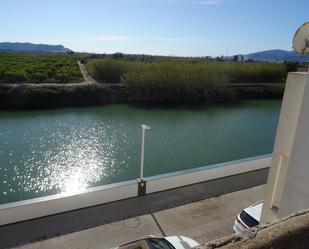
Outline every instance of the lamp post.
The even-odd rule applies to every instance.
[[[143,179],[144,169],[144,152],[145,136],[145,130],[149,130],[150,128],[150,127],[144,124],[141,126],[142,130],[141,147],[141,155],[140,172],[140,177],[141,181]]]
[[[140,172],[140,177],[141,178],[137,179],[138,183],[138,196],[142,196],[146,194],[146,180],[145,182],[143,178],[144,170],[144,153],[145,135],[145,130],[151,129],[150,128],[150,127],[144,124],[141,126],[142,130],[141,147],[141,155]]]

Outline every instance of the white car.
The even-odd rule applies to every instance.
[[[175,236],[160,238],[159,238],[151,236],[148,237],[133,241],[122,245],[116,248],[119,249],[190,249],[194,247],[199,245],[199,243],[192,239],[182,236]]]
[[[263,205],[263,201],[260,201],[246,208],[239,213],[236,217],[233,228],[234,232],[238,233],[252,227],[259,225],[262,211]]]

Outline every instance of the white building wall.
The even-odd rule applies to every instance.
[[[269,221],[309,207],[309,180],[308,182],[309,173],[309,85],[307,73],[289,73],[287,80],[279,121],[274,148],[272,160],[267,183],[267,195],[264,201],[262,217],[262,221]]]
[[[309,208],[309,76],[306,82],[301,106],[295,134],[293,146],[290,159],[289,168],[288,166],[286,181],[283,189],[283,193],[281,201],[281,207],[278,211],[278,215],[281,217],[294,212],[305,209]]]

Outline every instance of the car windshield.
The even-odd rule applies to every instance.
[[[151,249],[175,249],[167,240],[159,238],[150,238],[148,239],[147,240],[148,244]]]
[[[244,211],[243,211],[240,213],[240,217],[241,219],[247,226],[252,227],[256,226],[260,223],[259,222],[247,213]]]
[[[151,249],[145,239],[141,239],[143,240],[134,241],[126,244],[119,247],[119,249]]]

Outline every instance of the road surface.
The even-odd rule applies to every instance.
[[[194,239],[200,243],[204,243],[231,234],[234,220],[237,213],[251,204],[264,198],[265,190],[265,184],[255,187],[192,203],[145,215],[135,217],[112,223],[81,231],[37,242],[18,247],[15,249],[50,249],[54,248],[63,249],[82,249],[86,248],[93,249],[106,249],[149,235],[161,236],[184,235]]]

